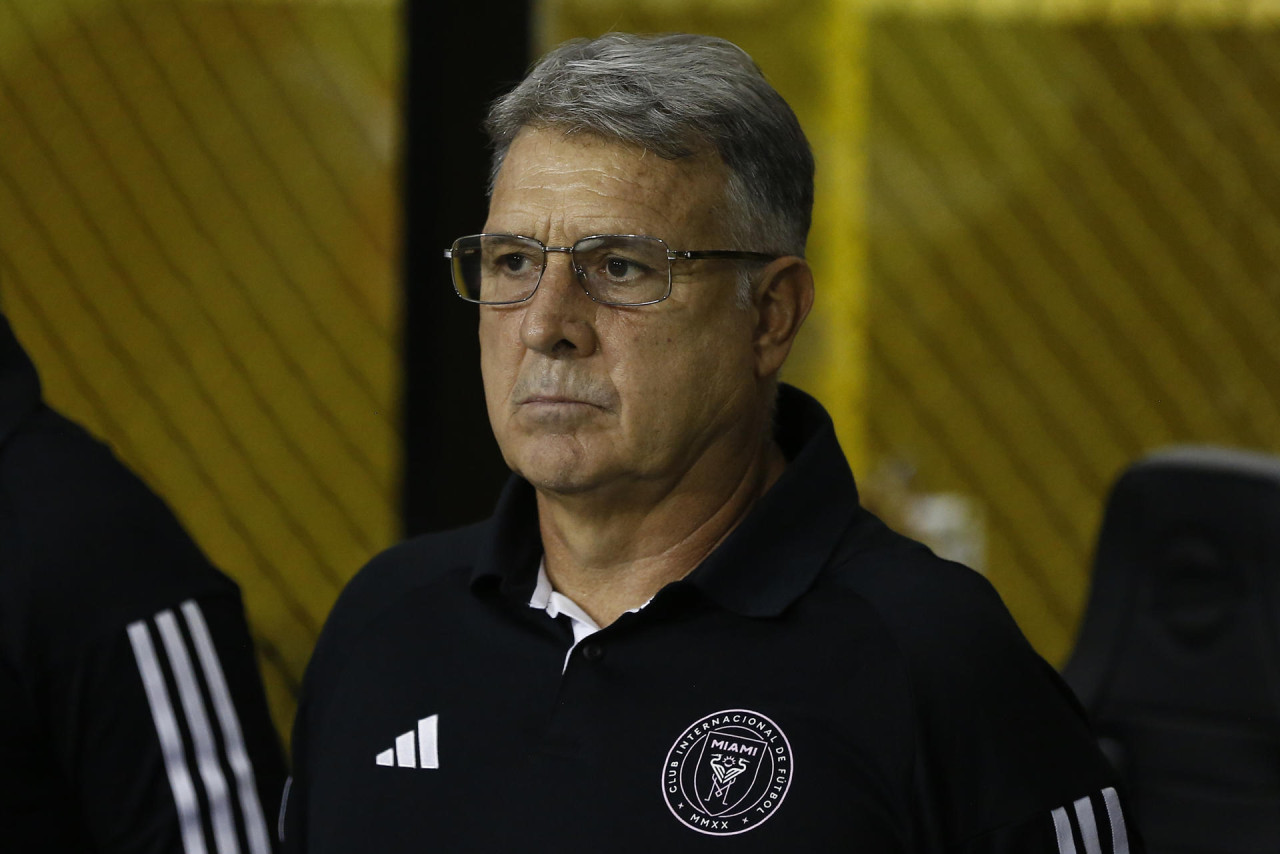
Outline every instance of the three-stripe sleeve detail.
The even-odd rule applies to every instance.
[[[209,630],[197,603],[190,599],[181,606],[197,651],[213,701],[223,735],[228,761],[236,779],[237,790],[245,821],[251,854],[270,854],[267,824],[259,798],[251,764],[233,702]]]
[[[220,766],[209,722],[186,645],[173,612],[167,610],[157,615],[155,619],[176,682],[181,703],[194,745],[198,772],[207,793],[212,822],[217,854],[236,854],[238,848],[225,777]]]
[[[177,810],[185,854],[205,854],[206,850],[197,794],[187,765],[181,736],[164,678],[146,622],[139,621],[129,625],[127,630],[137,663],[160,744],[167,774]]]
[[[133,622],[126,628],[147,698],[177,810],[184,854],[209,854],[210,846],[205,831],[212,831],[212,851],[216,854],[242,854],[241,838],[247,842],[249,854],[270,854],[267,830],[241,728],[214,643],[198,603],[189,599],[176,610],[167,608],[150,619]],[[169,685],[175,689],[178,702],[175,706]],[[203,791],[203,800],[195,785],[198,779]],[[160,640],[159,647],[153,639],[153,630]],[[230,769],[231,782],[223,769]],[[166,680],[166,669],[173,682]]]
[[[1124,818],[1119,798],[1115,789],[1108,787],[1094,796],[1087,796],[1073,801],[1071,805],[1053,809],[1051,815],[1059,854],[1130,854]],[[1099,814],[1105,815],[1108,832],[1103,833],[1099,825]],[[1095,810],[1096,798],[1100,798],[1103,810]],[[1077,847],[1078,840],[1083,851]]]

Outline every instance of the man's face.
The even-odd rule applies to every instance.
[[[482,368],[489,418],[508,465],[544,492],[565,494],[617,488],[634,497],[674,489],[692,470],[731,477],[730,466],[758,451],[763,418],[752,343],[753,312],[736,307],[734,268],[723,261],[675,262],[671,295],[663,302],[636,308],[596,304],[577,282],[565,253],[549,253],[546,272],[532,299],[510,307],[480,307]],[[525,129],[514,139],[496,181],[484,232],[529,235],[550,246],[567,246],[586,236],[605,233],[659,236],[673,249],[750,248],[729,246],[722,224],[726,167],[714,155],[669,161],[635,147],[584,134],[566,135],[556,129]]]

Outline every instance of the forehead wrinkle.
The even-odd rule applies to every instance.
[[[546,239],[576,239],[595,233],[639,233],[683,243],[689,231],[702,232],[719,221],[715,213],[723,206],[723,185],[714,178],[723,176],[723,163],[703,155],[675,161],[649,156],[651,152],[631,146],[594,139],[569,139],[553,132],[531,131],[516,138],[496,182],[490,206],[490,223],[495,230],[527,232],[530,227],[540,225],[547,230],[536,236]]]
[[[550,235],[559,224],[559,231],[579,238],[590,233],[641,233],[659,237],[667,236],[684,216],[690,206],[669,192],[651,192],[640,182],[595,170],[572,183],[551,187],[543,185],[521,185],[512,199],[496,195],[492,208],[498,220],[539,224]],[[610,192],[610,185],[624,188],[623,192]]]

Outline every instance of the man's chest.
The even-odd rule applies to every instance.
[[[654,624],[638,614],[585,640],[565,659],[571,640],[560,628],[524,621],[425,628],[413,644],[395,630],[371,639],[344,668],[312,726],[311,815],[313,850],[418,850],[421,845],[452,851],[549,850],[696,851],[718,847],[738,851],[894,849],[905,847],[912,734],[901,677],[876,635],[853,628],[712,616]]]

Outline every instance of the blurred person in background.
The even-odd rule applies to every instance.
[[[269,854],[276,837],[266,818],[274,819],[286,772],[278,738],[271,724],[237,585],[209,563],[166,505],[96,439],[44,404],[37,372],[4,318],[0,315],[0,850],[16,852],[129,852],[133,854]]]
[[[793,112],[742,50],[714,37],[613,35],[559,46],[492,107],[487,124],[495,150],[488,222],[448,250],[457,295],[478,305],[483,379],[490,422],[513,475],[489,521],[408,541],[375,558],[342,593],[310,662],[294,732],[295,777],[285,805],[285,850],[297,852],[769,852],[794,851],[1124,854],[1141,849],[1129,835],[1114,777],[1070,691],[1026,641],[984,578],[894,533],[863,509],[828,413],[813,399],[777,378],[815,295],[805,251],[814,193],[812,154]]]

